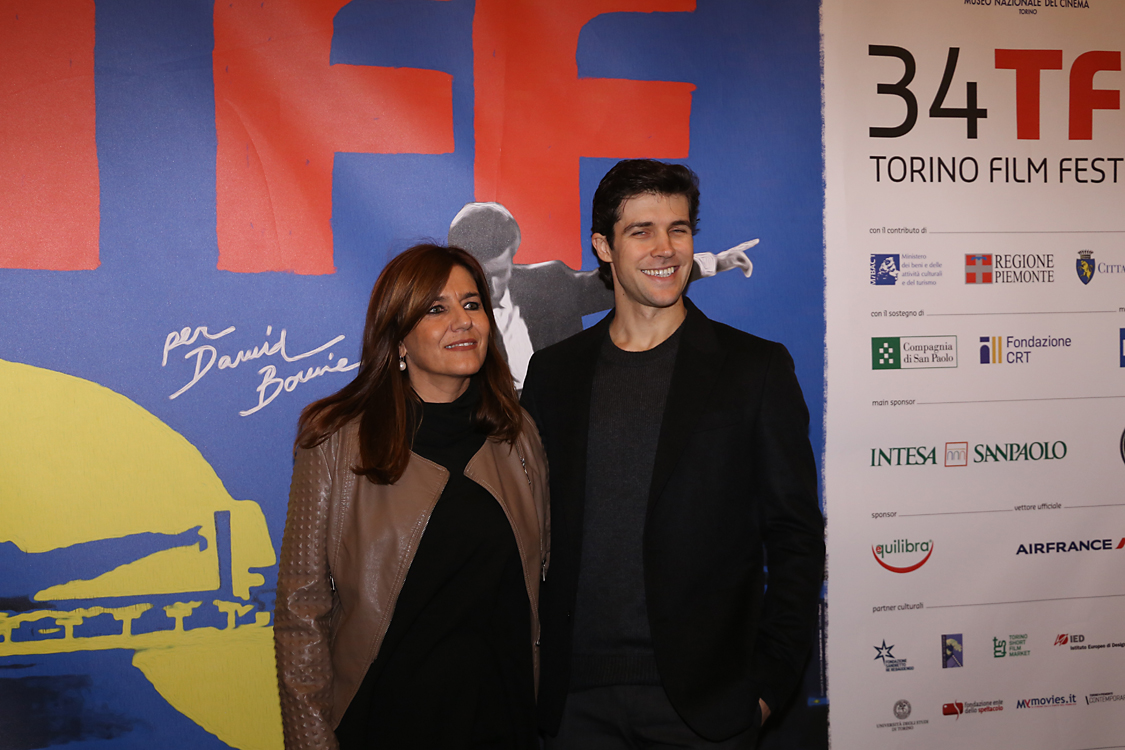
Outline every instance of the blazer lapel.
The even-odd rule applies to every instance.
[[[674,470],[698,416],[705,411],[702,402],[712,397],[714,381],[724,357],[714,333],[711,322],[685,296],[684,301],[688,311],[675,362],[657,447],[648,507],[650,515],[653,507]]]

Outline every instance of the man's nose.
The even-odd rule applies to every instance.
[[[672,255],[673,251],[673,245],[670,235],[666,232],[659,232],[656,236],[656,242],[653,251],[654,256],[667,257]]]

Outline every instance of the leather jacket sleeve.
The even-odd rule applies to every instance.
[[[334,599],[327,554],[330,499],[333,481],[334,451],[339,449],[336,435],[315,448],[297,450],[281,552],[275,608],[274,634],[283,729],[286,749],[336,750],[337,742],[332,724],[333,686],[329,641],[330,624]]]

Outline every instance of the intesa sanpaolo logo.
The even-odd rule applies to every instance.
[[[908,539],[897,539],[890,543],[873,545],[872,550],[875,560],[886,570],[896,573],[909,573],[922,567],[931,557],[934,545],[932,540],[922,541],[912,541]]]

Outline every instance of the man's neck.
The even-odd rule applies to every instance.
[[[686,317],[686,307],[681,296],[674,305],[664,308],[657,308],[618,303],[615,307],[614,318],[611,322],[609,332],[614,345],[625,351],[646,351],[654,348],[668,339],[679,327]]]

